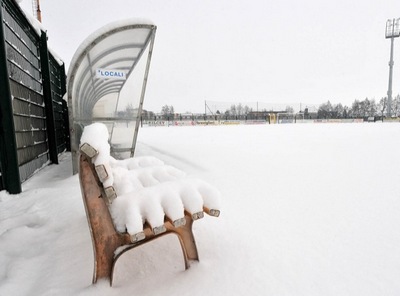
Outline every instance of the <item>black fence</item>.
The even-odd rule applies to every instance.
[[[19,193],[21,189],[21,183],[33,175],[35,171],[50,163],[58,163],[58,155],[64,151],[68,150],[69,142],[68,114],[66,103],[63,99],[66,89],[66,81],[64,64],[48,50],[46,33],[33,21],[29,21],[14,0],[0,0],[1,4],[0,17],[1,22],[0,33],[0,157],[1,180],[0,187],[12,193]]]

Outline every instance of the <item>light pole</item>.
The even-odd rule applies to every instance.
[[[39,22],[42,22],[41,13],[40,4],[39,0],[32,0],[32,4],[33,14]]]
[[[389,82],[387,96],[388,94],[387,109],[387,116],[391,118],[391,114],[392,92],[392,85],[393,65],[394,63],[393,58],[394,38],[399,37],[400,35],[400,18],[389,20],[388,20],[386,24],[386,28],[385,35],[386,39],[390,38],[391,40],[391,49],[390,53],[389,70]]]

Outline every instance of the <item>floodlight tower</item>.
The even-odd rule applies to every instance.
[[[386,24],[386,28],[385,35],[386,39],[390,38],[391,40],[391,49],[390,53],[389,70],[389,82],[387,96],[388,94],[387,107],[387,113],[388,117],[391,117],[391,113],[392,93],[392,85],[393,65],[394,63],[393,58],[394,38],[399,37],[400,35],[400,18],[389,20],[388,20]]]

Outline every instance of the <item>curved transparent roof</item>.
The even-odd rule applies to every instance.
[[[80,137],[84,126],[96,121],[104,121],[109,125],[111,143],[114,129],[117,122],[122,120],[131,122],[130,128],[134,133],[129,137],[125,137],[125,144],[112,145],[112,148],[129,151],[133,155],[139,121],[141,112],[154,39],[157,26],[146,20],[129,19],[112,23],[101,28],[86,38],[76,51],[69,68],[67,92],[71,132],[71,148],[73,155],[78,151]]]

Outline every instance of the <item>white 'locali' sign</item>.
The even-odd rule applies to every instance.
[[[97,78],[110,79],[117,79],[126,80],[126,73],[125,71],[117,70],[106,69],[102,69],[98,68],[96,72],[96,76]]]

